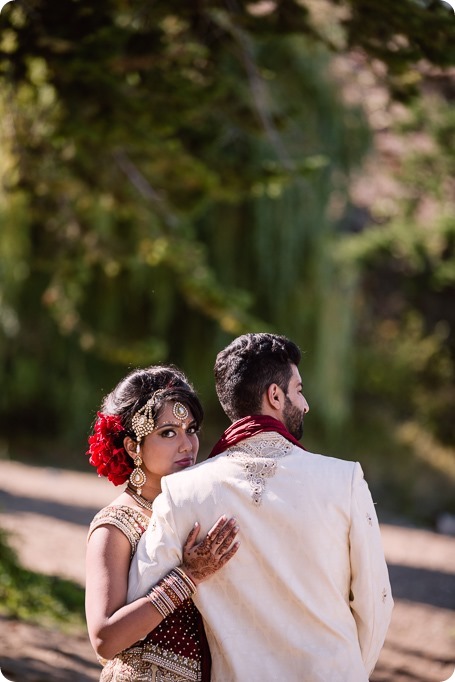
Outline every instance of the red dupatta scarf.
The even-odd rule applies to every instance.
[[[224,432],[219,440],[214,446],[208,458],[213,457],[223,452],[228,448],[236,444],[245,439],[260,433],[270,432],[274,432],[278,433],[295,445],[305,450],[301,443],[288,431],[282,422],[272,417],[264,415],[251,415],[240,419],[231,424]]]

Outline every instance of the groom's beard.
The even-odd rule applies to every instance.
[[[303,436],[303,422],[305,413],[293,404],[289,398],[285,395],[285,405],[283,413],[283,417],[284,423],[288,431],[298,440]]]

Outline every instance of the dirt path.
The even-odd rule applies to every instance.
[[[455,667],[455,538],[417,529],[381,524],[382,532],[396,606],[386,642],[371,682],[444,682],[453,674]],[[96,511],[115,497],[117,491],[105,479],[99,479],[91,473],[80,473],[30,467],[17,463],[0,461],[0,526],[11,532],[11,540],[25,566],[49,574],[69,578],[83,584],[85,579],[84,562],[86,532],[88,524]],[[0,618],[0,670],[11,682],[91,682],[99,679],[99,668],[85,632],[70,637],[66,634]]]

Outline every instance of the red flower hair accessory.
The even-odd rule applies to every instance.
[[[96,468],[99,476],[104,476],[115,485],[120,485],[127,480],[134,467],[133,461],[127,454],[123,446],[121,435],[125,432],[119,415],[109,415],[99,412],[98,411],[93,433],[88,440],[90,448],[85,454],[90,455],[89,463]],[[120,443],[120,447],[116,444]]]

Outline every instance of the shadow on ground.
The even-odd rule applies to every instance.
[[[13,494],[0,489],[0,514],[3,508],[10,513],[21,513],[23,512],[45,516],[83,526],[87,528],[94,516],[99,511],[99,507],[84,507],[62,503],[50,500],[46,500]]]
[[[20,661],[3,657],[0,660],[1,673],[11,682],[92,682],[99,679],[100,669],[97,665],[93,665],[93,676],[80,671],[81,667],[91,668],[90,662],[81,658],[73,657],[68,662],[67,666],[60,665],[59,670],[52,665],[40,660],[33,659],[26,657]],[[76,664],[78,669],[75,670]]]
[[[388,564],[390,578],[392,589],[392,593],[395,600],[403,600],[422,603],[441,608],[455,610],[455,575],[450,573],[439,571],[392,564]]]

